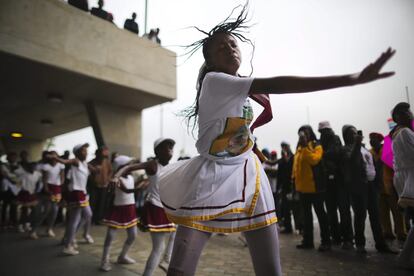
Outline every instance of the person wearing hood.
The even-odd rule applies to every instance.
[[[323,121],[319,123],[318,130],[321,133],[320,140],[323,150],[323,155],[322,159],[324,163],[326,171],[327,194],[326,199],[326,205],[329,222],[330,231],[333,242],[337,244],[342,244],[342,249],[349,249],[353,248],[353,236],[352,221],[350,209],[350,201],[349,194],[344,187],[343,178],[341,171],[341,152],[342,144],[339,137],[334,132],[329,122],[327,121]],[[340,223],[338,219],[338,209],[340,216]]]
[[[397,253],[390,249],[386,243],[382,233],[382,230],[379,218],[378,195],[378,191],[374,182],[376,174],[372,155],[362,144],[363,139],[362,132],[358,131],[353,125],[344,125],[342,129],[343,138],[345,143],[342,154],[343,162],[343,167],[344,183],[346,187],[350,192],[352,206],[354,213],[355,244],[359,253],[366,254],[365,246],[366,242],[364,231],[365,231],[365,223],[368,211],[370,224],[375,242],[375,246],[379,253]]]

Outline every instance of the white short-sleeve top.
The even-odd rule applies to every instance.
[[[78,166],[76,166],[72,165],[68,173],[68,178],[70,179],[69,186],[69,190],[72,191],[82,191],[86,193],[86,189],[88,177],[90,172],[89,171],[87,162],[78,160]]]
[[[53,166],[52,165],[47,163],[42,166],[42,171],[47,173],[47,180],[46,178],[47,183],[46,184],[58,185],[59,187],[62,183],[61,182],[61,172],[64,171],[65,167],[63,164],[57,163]]]
[[[134,193],[126,193],[121,190],[122,189],[116,188],[115,191],[114,205],[117,206],[130,205],[135,203]],[[120,180],[122,182],[126,189],[133,189],[134,187],[134,179],[132,175],[129,175],[125,177],[121,177]]]

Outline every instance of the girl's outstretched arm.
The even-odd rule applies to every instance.
[[[388,72],[380,73],[382,68],[391,57],[395,54],[395,50],[388,48],[388,50],[382,53],[380,57],[374,62],[365,67],[360,73],[345,75],[333,76],[313,77],[284,76],[268,78],[257,78],[253,80],[250,90],[250,94],[259,94],[263,93],[274,94],[301,93],[305,93],[341,87],[366,83],[380,79],[389,77],[395,74],[394,72]]]

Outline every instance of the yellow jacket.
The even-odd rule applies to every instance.
[[[293,168],[292,177],[294,180],[296,191],[304,193],[316,193],[317,191],[312,169],[312,167],[316,165],[321,161],[323,153],[322,145],[317,145],[313,142],[309,142],[307,146],[303,148],[300,146],[298,147],[294,157],[294,161]]]

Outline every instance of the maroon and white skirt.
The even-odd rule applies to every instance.
[[[169,221],[167,217],[163,208],[156,206],[149,202],[146,202],[143,208],[142,215],[140,219],[140,226],[147,230],[151,232],[172,232],[176,231],[175,224]]]
[[[133,204],[129,204],[131,205],[112,206],[110,210],[105,217],[102,222],[109,227],[111,227],[121,229],[125,229],[136,226],[138,222],[135,205]]]
[[[58,203],[62,200],[62,189],[60,185],[58,185],[48,184],[48,188],[50,195],[49,197],[50,201]]]
[[[76,190],[69,192],[66,199],[67,201],[68,207],[85,207],[89,206],[89,196],[82,191]]]
[[[17,202],[17,204],[21,205],[25,207],[30,207],[34,206],[38,204],[38,198],[36,194],[31,194],[27,191],[24,190],[20,191],[16,198]]]

